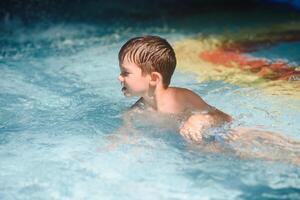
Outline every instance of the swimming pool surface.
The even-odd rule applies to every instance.
[[[2,20],[0,39],[0,199],[189,199],[300,199],[300,167],[288,163],[267,161],[256,159],[241,159],[232,155],[207,153],[198,150],[181,138],[174,126],[164,126],[165,118],[153,115],[153,119],[143,116],[138,117],[134,130],[127,130],[131,135],[128,141],[121,142],[116,148],[107,148],[112,142],[112,136],[119,137],[115,132],[122,124],[122,114],[136,99],[124,98],[117,77],[119,73],[117,54],[121,45],[131,37],[146,34],[156,34],[166,38],[173,44],[204,34],[223,34],[228,29],[237,31],[251,27],[263,27],[300,20],[300,14],[290,18],[285,12],[264,12],[258,11],[252,21],[247,13],[206,13],[177,16],[168,16],[162,15],[152,19],[129,18],[114,20],[48,20],[23,23],[22,19],[7,17]],[[189,88],[201,95],[207,102],[234,116],[237,124],[250,127],[258,127],[300,139],[300,99],[289,95],[277,93],[273,94],[260,87],[240,85],[212,79],[200,82],[201,75],[183,70],[179,66],[173,78],[172,85]],[[300,65],[300,42],[293,42],[258,51],[252,54],[275,59],[278,55]]]

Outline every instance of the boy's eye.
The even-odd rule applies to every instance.
[[[125,76],[129,75],[129,72],[124,71],[126,72],[121,72],[121,76]]]

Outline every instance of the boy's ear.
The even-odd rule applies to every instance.
[[[162,82],[162,75],[158,72],[151,72],[150,77],[150,85],[155,86],[156,85],[160,82]]]

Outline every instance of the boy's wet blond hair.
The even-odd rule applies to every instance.
[[[163,79],[163,84],[165,88],[169,86],[170,82],[176,66],[176,60],[175,53],[173,49],[169,43],[164,39],[160,37],[156,36],[143,36],[141,37],[136,37],[131,39],[124,44],[121,48],[118,56],[120,65],[126,58],[130,62],[134,63],[141,68],[143,74],[148,74],[152,72],[158,72],[162,75]]]

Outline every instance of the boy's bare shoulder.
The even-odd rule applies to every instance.
[[[175,90],[175,92],[179,95],[195,95],[200,96],[198,95],[194,92],[191,90],[186,88],[176,87],[171,87],[169,88]]]
[[[185,104],[185,105],[187,108],[198,109],[202,110],[207,108],[209,106],[199,95],[192,91],[186,88],[174,87],[170,88],[175,91],[173,91],[175,97],[180,103]]]

